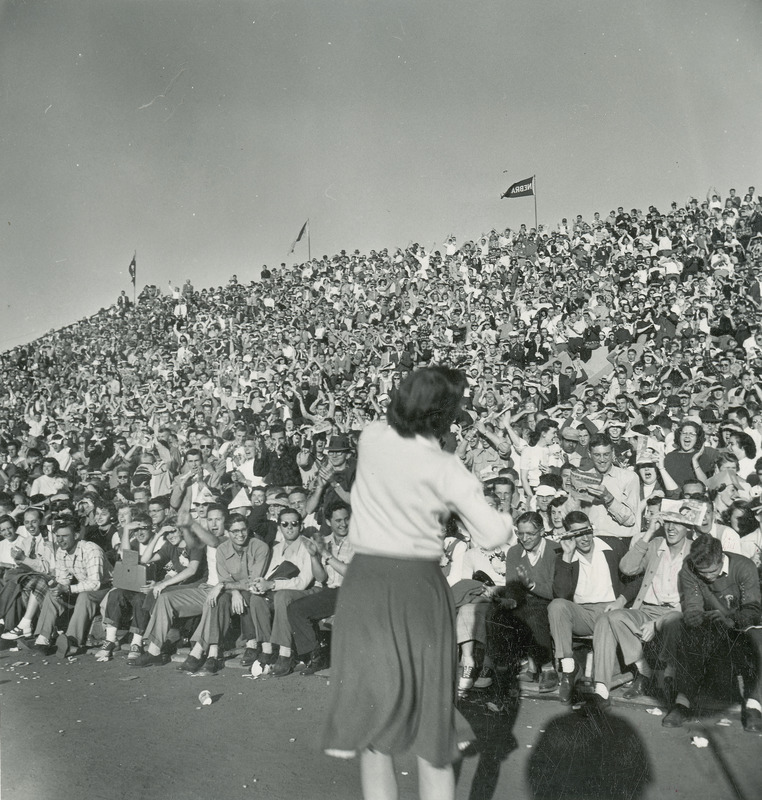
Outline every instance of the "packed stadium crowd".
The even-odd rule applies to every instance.
[[[760,559],[762,538],[762,199],[751,186],[745,194],[710,192],[664,211],[620,208],[547,226],[490,232],[473,241],[345,253],[262,270],[256,280],[197,290],[189,280],[164,292],[147,285],[134,304],[125,292],[107,310],[0,355],[0,646],[64,656],[89,652],[105,663],[123,648],[134,669],[166,665],[179,644],[190,648],[179,670],[218,672],[233,649],[243,666],[281,678],[313,674],[329,666],[328,625],[353,551],[350,531],[357,450],[365,433],[379,428],[409,372],[438,364],[461,369],[466,386],[464,407],[439,445],[459,458],[504,520],[506,544],[488,551],[473,543],[457,514],[441,520],[441,564],[457,607],[458,693],[478,692],[506,673],[572,705],[590,677],[589,708],[607,708],[612,690],[623,684],[626,697],[660,696],[669,708],[662,724],[678,727],[700,711],[718,670],[737,686],[745,731],[762,732]],[[580,652],[591,647],[592,670],[583,675]]]

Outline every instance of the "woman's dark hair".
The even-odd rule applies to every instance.
[[[735,436],[738,442],[738,446],[744,451],[746,458],[750,459],[755,458],[757,451],[756,445],[752,437],[744,432],[732,429],[728,431],[728,438]]]
[[[400,436],[411,438],[417,435],[439,437],[447,433],[455,417],[466,386],[465,376],[461,371],[441,366],[435,366],[417,370],[409,374],[400,385],[397,392],[392,396],[387,412],[387,421]]]
[[[677,446],[680,447],[680,437],[684,429],[691,427],[697,432],[697,440],[693,452],[699,451],[703,445],[705,440],[705,433],[703,429],[703,426],[692,420],[686,420],[679,424],[674,433],[674,440]]]
[[[548,418],[544,419],[541,419],[537,424],[534,431],[530,432],[528,439],[529,446],[535,446],[543,435],[549,430],[558,428],[558,424],[554,421]]]
[[[700,534],[692,543],[687,559],[693,568],[706,569],[716,565],[722,558],[723,554],[721,541],[708,534]]]
[[[57,476],[60,471],[60,466],[58,461],[52,457],[48,456],[42,459],[42,464],[50,464],[53,466],[53,470],[52,475]]]
[[[731,527],[731,518],[736,510],[742,512],[737,521],[739,536],[743,537],[753,532],[760,526],[756,516],[750,504],[745,501],[734,501],[728,508],[723,515],[723,523]]]

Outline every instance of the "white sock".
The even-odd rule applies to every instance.
[[[605,685],[600,682],[596,682],[594,690],[595,694],[598,695],[604,699],[608,699],[609,695],[609,691]]]
[[[268,642],[263,642],[262,645],[262,651],[263,653],[272,654],[272,643]]]
[[[754,709],[762,713],[762,706],[758,700],[752,699],[750,698],[745,701],[745,706],[748,711]]]
[[[690,702],[686,696],[682,693],[678,693],[676,699],[675,703],[683,706],[690,709]]]
[[[561,671],[564,673],[572,673],[575,668],[575,661],[573,657],[567,658],[561,658]]]
[[[285,657],[290,657],[291,655],[291,649],[286,647],[280,646],[279,653],[280,656]]]

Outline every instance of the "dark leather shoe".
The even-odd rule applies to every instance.
[[[222,666],[222,660],[216,657],[208,657],[203,663],[203,665],[200,671],[209,675],[214,675],[218,673]]]
[[[317,672],[324,670],[329,666],[329,659],[326,654],[321,650],[313,652],[308,663],[300,673],[301,676],[306,676],[313,675]]]
[[[623,694],[623,698],[629,700],[641,697],[650,694],[651,688],[651,679],[639,673],[634,679],[629,687]]]
[[[259,656],[260,650],[259,648],[252,648],[246,647],[241,657],[240,663],[242,667],[246,668],[250,667],[256,661],[258,656]]]
[[[191,673],[195,673],[202,667],[203,660],[190,655],[188,655],[184,661],[176,667],[180,671]]]
[[[292,673],[294,669],[294,660],[292,656],[281,656],[279,655],[272,667],[270,674],[275,677],[284,677]]]
[[[127,661],[127,665],[131,667],[141,668],[153,666],[161,666],[167,663],[168,658],[165,654],[153,655],[147,652],[143,652],[136,659]]]
[[[570,673],[562,672],[560,678],[558,692],[559,701],[565,705],[572,705],[574,698],[574,689],[577,676],[579,671],[575,665],[575,669]]]
[[[662,721],[662,727],[675,728],[682,727],[684,723],[691,719],[692,715],[690,709],[680,704],[675,704],[670,711],[664,718]]]
[[[540,671],[539,682],[539,693],[549,693],[556,690],[559,685],[559,677],[557,671],[554,669],[545,669]]]
[[[744,707],[742,714],[742,723],[745,732],[762,733],[762,712],[756,709],[751,709]]]

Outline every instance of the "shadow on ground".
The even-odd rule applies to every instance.
[[[492,800],[498,785],[502,765],[517,747],[517,742],[513,732],[520,706],[520,699],[515,688],[504,685],[495,685],[491,690],[472,694],[459,702],[458,707],[471,726],[476,736],[476,744],[473,751],[478,759],[477,764],[468,795],[469,800]]]
[[[568,712],[551,720],[535,745],[527,765],[527,781],[533,800],[634,800],[644,796],[652,779],[652,770],[645,746],[635,728],[621,716],[608,712],[589,713],[582,710],[576,712]]]

